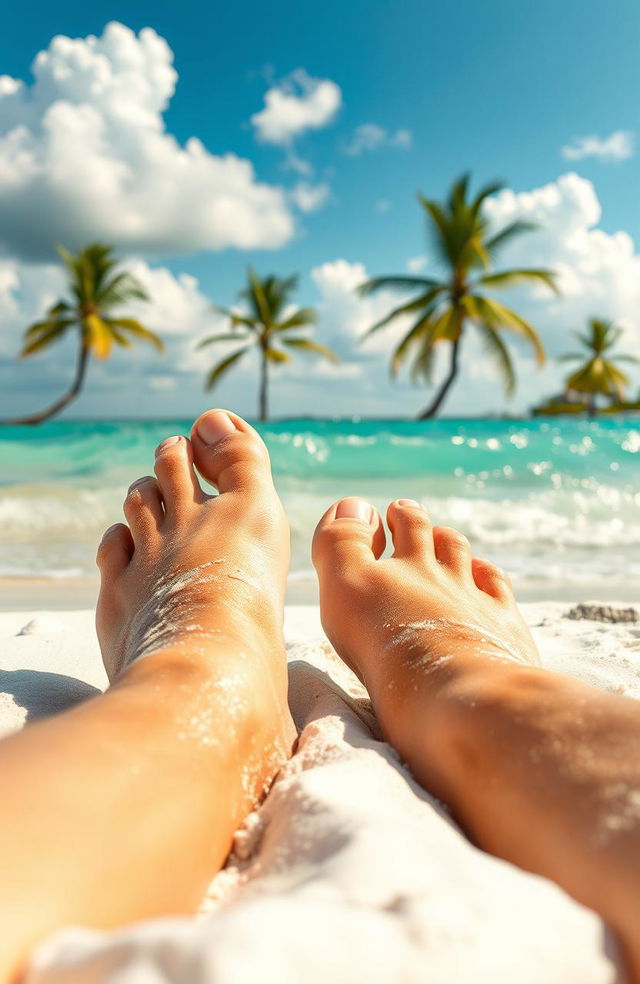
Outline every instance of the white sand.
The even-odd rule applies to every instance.
[[[302,733],[298,753],[282,773],[259,812],[251,816],[236,837],[234,855],[212,884],[199,919],[162,919],[107,935],[71,927],[40,946],[26,976],[27,984],[160,984],[247,984],[259,981],[283,984],[392,984],[515,984],[611,984],[622,980],[615,967],[615,949],[598,917],[574,903],[554,885],[490,857],[472,847],[438,805],[413,782],[391,748],[380,741],[363,691],[323,640],[316,608],[300,607],[287,610],[292,710]],[[47,712],[67,706],[105,685],[90,612],[23,613],[0,613],[0,733],[6,733]],[[547,667],[572,674],[610,691],[640,698],[640,624],[566,619],[566,604],[536,603],[524,607]],[[28,634],[16,634],[30,623]]]

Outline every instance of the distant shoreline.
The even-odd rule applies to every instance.
[[[630,411],[618,415],[602,414],[590,419],[587,415],[545,416],[521,415],[480,415],[454,416],[444,415],[428,420],[420,420],[409,416],[383,417],[354,415],[341,417],[311,415],[274,417],[262,423],[251,416],[244,417],[252,424],[258,426],[268,426],[273,424],[313,422],[344,423],[369,423],[376,424],[405,423],[429,426],[442,423],[495,422],[529,423],[569,420],[585,422],[595,422],[603,419],[610,420],[640,419],[640,411]],[[65,424],[146,423],[155,424],[196,419],[197,411],[193,415],[183,414],[153,417],[149,416],[113,416],[97,417],[69,416],[54,418],[39,425],[7,425],[16,428],[20,427],[36,432],[44,426],[52,424]]]

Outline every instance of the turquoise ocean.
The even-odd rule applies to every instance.
[[[550,421],[443,420],[438,422],[289,420],[259,426],[271,454],[276,482],[292,525],[291,601],[315,601],[315,588],[308,550],[314,526],[324,509],[339,496],[358,493],[383,509],[391,498],[415,497],[427,505],[435,522],[458,527],[470,537],[476,553],[498,562],[512,574],[521,599],[640,598],[640,419]],[[68,582],[95,577],[94,549],[104,528],[121,518],[121,502],[131,480],[152,470],[154,446],[166,435],[189,432],[188,421],[51,422],[39,427],[0,430],[0,578]]]

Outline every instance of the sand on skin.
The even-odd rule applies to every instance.
[[[500,984],[565,984],[569,980],[600,984],[621,981],[612,955],[614,948],[599,918],[570,900],[552,884],[490,857],[470,845],[436,802],[415,785],[391,748],[380,740],[364,691],[322,637],[317,608],[302,606],[287,609],[292,711],[301,731],[300,750],[281,774],[263,806],[242,825],[226,868],[214,879],[198,919],[164,919],[105,935],[74,927],[57,934],[38,949],[26,978],[27,984],[60,984],[73,972],[76,984],[133,984],[151,963],[157,980],[182,984],[248,984],[258,979],[269,982],[413,982]],[[60,709],[105,686],[90,612],[0,613],[0,732],[5,733],[53,709]],[[570,606],[560,603],[537,603],[523,606],[548,668],[572,674],[610,691],[640,698],[640,622],[611,622],[566,618]]]

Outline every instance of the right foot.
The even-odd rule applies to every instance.
[[[367,685],[401,686],[403,681],[398,665],[406,669],[411,658],[417,658],[425,670],[444,672],[455,656],[469,656],[525,665],[540,665],[533,639],[518,610],[507,575],[491,563],[473,558],[468,540],[454,529],[431,526],[427,512],[414,500],[397,500],[388,507],[387,518],[395,549],[392,558],[379,560],[386,544],[383,524],[376,510],[364,501],[350,497],[335,504],[324,516],[315,533],[313,553],[320,580],[321,612],[325,630],[343,658]]]
[[[383,731],[423,786],[445,803],[475,842],[488,851],[556,881],[576,899],[600,913],[622,937],[640,983],[640,946],[636,941],[640,912],[640,720],[636,702],[602,693],[575,680],[541,670],[536,646],[519,612],[507,577],[495,565],[473,558],[468,540],[452,529],[431,526],[427,512],[411,499],[391,503],[386,516],[395,548],[392,558],[380,559],[385,547],[384,527],[376,510],[361,499],[344,499],[330,508],[317,526],[312,553],[319,579],[322,625],[337,652],[365,683]]]

